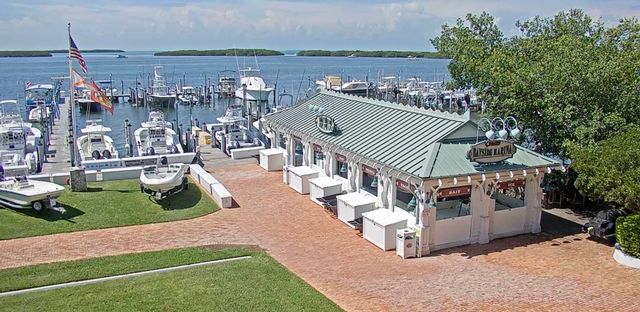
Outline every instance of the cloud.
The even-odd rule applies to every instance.
[[[311,1],[276,0],[194,1],[183,3],[177,1],[125,0],[104,1],[98,4],[65,0],[51,1],[33,0],[27,5],[0,0],[0,16],[4,20],[0,36],[12,39],[0,41],[0,49],[39,49],[62,48],[66,46],[66,22],[71,21],[74,38],[81,48],[120,48],[128,50],[206,49],[237,47],[285,49],[295,48],[417,50],[432,49],[427,40],[438,34],[443,23],[452,23],[469,12],[476,13],[486,11],[493,15],[505,33],[510,34],[515,31],[514,22],[537,15],[550,16],[558,11],[578,7],[597,18],[601,16],[606,23],[613,23],[622,17],[640,15],[640,5],[630,1],[616,0],[601,4],[598,0],[576,1],[543,0],[534,2],[501,0],[473,1],[434,0],[426,1],[347,1],[339,0]]]

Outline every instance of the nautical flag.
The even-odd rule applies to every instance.
[[[86,63],[83,58],[80,51],[77,47],[74,41],[70,35],[69,36],[70,47],[69,52],[69,57],[77,59],[81,68],[85,74],[87,72],[87,68]]]
[[[27,89],[32,86],[32,85],[31,81],[27,81],[26,83],[25,81],[25,84],[24,88]]]
[[[90,93],[91,100],[98,103],[102,106],[108,111],[112,113],[113,113],[113,106],[109,98],[105,93],[101,91],[100,87],[93,81],[88,86],[91,92]]]
[[[71,79],[73,87],[77,89],[87,88],[87,84],[85,79],[74,69],[72,69],[71,75]]]

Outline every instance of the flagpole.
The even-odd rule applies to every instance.
[[[76,127],[76,114],[74,94],[73,78],[72,71],[71,48],[70,22],[68,23],[69,52],[68,55],[69,81],[70,90],[69,95],[70,103],[69,103],[71,110],[72,138],[73,142],[70,144],[71,160],[71,165],[74,167],[79,165],[77,162],[76,144],[77,140]]]

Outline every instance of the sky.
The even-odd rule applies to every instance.
[[[308,0],[232,0],[210,1],[128,0],[81,1],[61,0],[32,0],[20,3],[14,0],[0,0],[0,50],[67,49],[66,27],[69,21],[72,25],[71,33],[80,49],[102,48],[150,51],[188,49],[261,48],[280,50],[319,49],[337,50],[343,49],[433,51],[429,40],[439,34],[442,23],[451,24],[468,13],[480,13],[484,10],[493,15],[505,35],[516,35],[515,22],[537,16],[552,16],[560,10],[580,8],[595,18],[601,18],[606,24],[613,25],[622,17],[640,16],[640,1],[635,0],[549,0],[527,1],[492,0],[482,1],[431,0],[427,1],[337,0],[312,1]]]

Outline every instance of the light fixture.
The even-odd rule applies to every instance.
[[[434,197],[432,194],[430,197],[430,202],[429,200],[428,206],[429,208],[434,209],[437,207],[435,202]]]
[[[490,140],[494,137],[495,133],[491,128],[490,130],[486,131],[485,134],[486,138]]]
[[[371,182],[370,187],[373,188],[377,188],[378,184],[378,177],[376,176],[374,176]]]
[[[348,170],[347,167],[346,163],[341,163],[340,172],[341,173],[347,173]]]
[[[407,206],[407,210],[410,211],[414,211],[416,209],[417,203],[415,195],[414,197],[413,195],[411,199],[408,203]]]
[[[498,135],[500,139],[505,140],[508,138],[508,132],[507,130],[503,128],[504,129],[502,129],[498,131]]]

